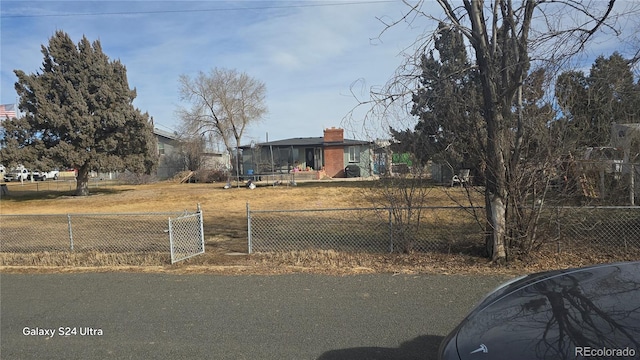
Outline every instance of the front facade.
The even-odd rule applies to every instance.
[[[344,130],[339,128],[324,129],[324,137],[295,138],[261,143],[250,146],[242,146],[242,171],[243,175],[286,173],[296,172],[311,174],[314,179],[323,177],[338,178],[357,176],[367,177],[372,175],[372,142],[348,139],[344,139]]]

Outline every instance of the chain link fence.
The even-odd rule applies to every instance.
[[[408,209],[370,208],[316,209],[308,210],[251,210],[247,204],[248,232],[248,244],[249,252],[273,252],[315,249],[360,252],[393,252],[450,250],[456,246],[483,241],[484,233],[477,219],[484,219],[484,209],[476,207],[425,207]]]
[[[68,180],[60,180],[32,181],[28,180],[23,182],[2,182],[8,195],[22,195],[37,192],[71,192],[76,190],[76,181],[67,179]],[[89,189],[106,189],[121,185],[128,183],[122,179],[105,180],[98,178],[90,178],[87,185]]]
[[[598,207],[561,207],[548,209],[542,213],[540,224],[540,234],[548,243],[556,245],[558,250],[581,251],[585,249],[594,249],[606,253],[625,252],[631,250],[640,250],[640,206],[600,206]]]
[[[486,216],[483,207],[427,207],[407,209],[377,208],[325,209],[301,210],[252,210],[247,206],[249,252],[281,252],[303,250],[328,250],[360,252],[455,251],[471,246],[483,247],[485,243],[484,220]],[[557,251],[578,251],[595,250],[601,252],[640,251],[640,207],[560,207],[548,209],[542,212],[536,232],[537,244],[557,246]]]
[[[171,254],[171,262],[173,263],[181,261],[200,254],[204,253],[204,236],[202,216],[202,211],[192,214],[188,214],[175,218],[169,218],[169,234]]]
[[[64,251],[85,252],[92,251],[110,253],[127,253],[172,252],[176,251],[176,261],[194,255],[190,252],[195,248],[204,251],[202,224],[202,214],[199,210],[195,212],[135,213],[94,214],[0,215],[0,252],[24,253]],[[175,234],[172,233],[171,221]],[[174,243],[170,242],[173,237]]]

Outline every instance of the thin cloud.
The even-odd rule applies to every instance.
[[[85,35],[91,41],[99,39],[106,54],[112,59],[118,59],[126,66],[130,86],[137,88],[136,106],[152,115],[156,123],[164,129],[179,129],[179,123],[174,110],[181,104],[178,93],[178,77],[182,74],[192,75],[200,71],[207,72],[215,67],[235,68],[266,83],[269,112],[264,121],[248,130],[247,139],[264,140],[267,131],[271,140],[292,137],[321,136],[323,127],[340,126],[342,120],[359,103],[351,94],[351,86],[358,80],[367,87],[381,87],[402,63],[401,52],[412,45],[419,34],[428,33],[434,24],[427,22],[400,25],[380,35],[385,25],[376,18],[396,20],[408,8],[400,1],[361,4],[316,2],[270,2],[254,1],[210,2],[147,1],[57,2],[3,2],[1,29],[2,52],[0,69],[2,104],[15,102],[13,68],[36,73],[43,62],[40,48],[58,30],[66,31],[76,43]],[[438,12],[437,3],[426,2],[424,11]],[[103,13],[95,16],[59,16],[79,13]],[[59,15],[40,17],[4,17],[10,15]],[[366,95],[366,89],[358,88],[358,95]],[[361,109],[356,112],[357,116],[364,116]]]
[[[2,102],[12,102],[14,76],[12,70],[17,67],[27,72],[37,72],[43,59],[39,49],[58,30],[66,31],[76,43],[84,35],[91,41],[99,39],[106,54],[112,59],[119,59],[127,67],[129,83],[139,93],[134,105],[153,116],[157,124],[176,129],[180,126],[174,111],[180,104],[177,81],[180,74],[192,74],[218,67],[235,68],[259,79],[267,85],[269,114],[260,125],[250,130],[251,136],[259,136],[269,130],[273,138],[318,136],[323,126],[338,126],[341,120],[357,102],[348,95],[350,83],[362,77],[382,83],[393,71],[399,60],[396,56],[399,46],[374,47],[368,41],[379,33],[382,25],[374,17],[404,6],[401,2],[373,3],[367,5],[254,8],[263,2],[215,3],[218,7],[244,7],[242,11],[163,13],[154,13],[159,9],[212,7],[210,2],[106,2],[96,7],[97,3],[79,2],[54,2],[26,8],[14,3],[9,9],[3,6],[3,17],[6,10],[13,14],[70,14],[87,12],[108,13],[101,16],[63,16],[2,19]],[[129,10],[137,13],[125,14]]]

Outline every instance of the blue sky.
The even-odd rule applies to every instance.
[[[266,83],[268,113],[261,122],[249,127],[242,142],[264,141],[267,133],[270,140],[298,137],[322,136],[323,128],[348,125],[342,121],[357,104],[351,90],[365,100],[371,87],[381,88],[403,62],[402,51],[411,47],[418,34],[429,31],[424,22],[419,26],[399,25],[379,36],[384,27],[379,18],[389,21],[399,18],[408,8],[400,1],[361,0],[279,1],[154,1],[0,1],[1,14],[1,104],[16,103],[13,69],[20,69],[28,73],[39,71],[43,59],[40,49],[58,29],[67,32],[77,44],[84,34],[90,41],[99,39],[105,53],[112,59],[119,59],[127,67],[129,86],[138,90],[134,105],[154,117],[156,127],[166,131],[176,130],[180,127],[174,111],[181,105],[178,92],[178,77],[182,74],[193,75],[200,71],[207,72],[215,67],[237,69]],[[594,57],[620,49],[621,44],[604,40],[596,43],[587,52],[589,67]],[[347,126],[347,137],[363,139],[364,135],[355,127],[352,133]],[[427,1],[426,5],[434,15],[440,12],[437,3]],[[361,107],[353,114],[356,119],[365,115],[367,107]]]
[[[181,104],[178,93],[178,77],[182,74],[194,75],[199,71],[207,72],[215,67],[234,68],[266,83],[268,113],[262,121],[249,127],[243,142],[264,141],[267,133],[270,140],[294,137],[322,136],[323,128],[341,125],[341,120],[357,103],[351,93],[352,83],[358,92],[384,84],[401,62],[399,54],[416,36],[415,32],[394,30],[377,39],[384,26],[376,17],[399,17],[407,6],[398,1],[389,2],[354,0],[350,1],[231,1],[199,1],[195,2],[147,1],[128,2],[114,1],[88,2],[84,1],[2,2],[1,45],[1,100],[3,104],[16,102],[16,95],[13,85],[16,80],[13,70],[17,68],[29,73],[38,71],[43,61],[40,49],[58,29],[67,32],[77,44],[84,34],[90,41],[99,39],[105,53],[112,59],[119,59],[127,68],[129,86],[137,89],[136,106],[154,117],[156,127],[167,131],[178,130],[179,124],[174,111]],[[34,17],[21,17],[21,15],[39,15]]]

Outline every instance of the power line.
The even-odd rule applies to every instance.
[[[206,9],[180,10],[159,10],[137,11],[106,12],[86,13],[52,14],[37,14],[15,15],[0,15],[0,18],[31,18],[54,17],[67,17],[90,16],[117,15],[129,15],[152,14],[181,13],[208,12],[242,11],[247,10],[289,9],[294,8],[328,7],[333,6],[365,5],[398,2],[396,0],[372,0],[370,1],[359,1],[332,3],[300,4],[265,6],[224,8]]]

